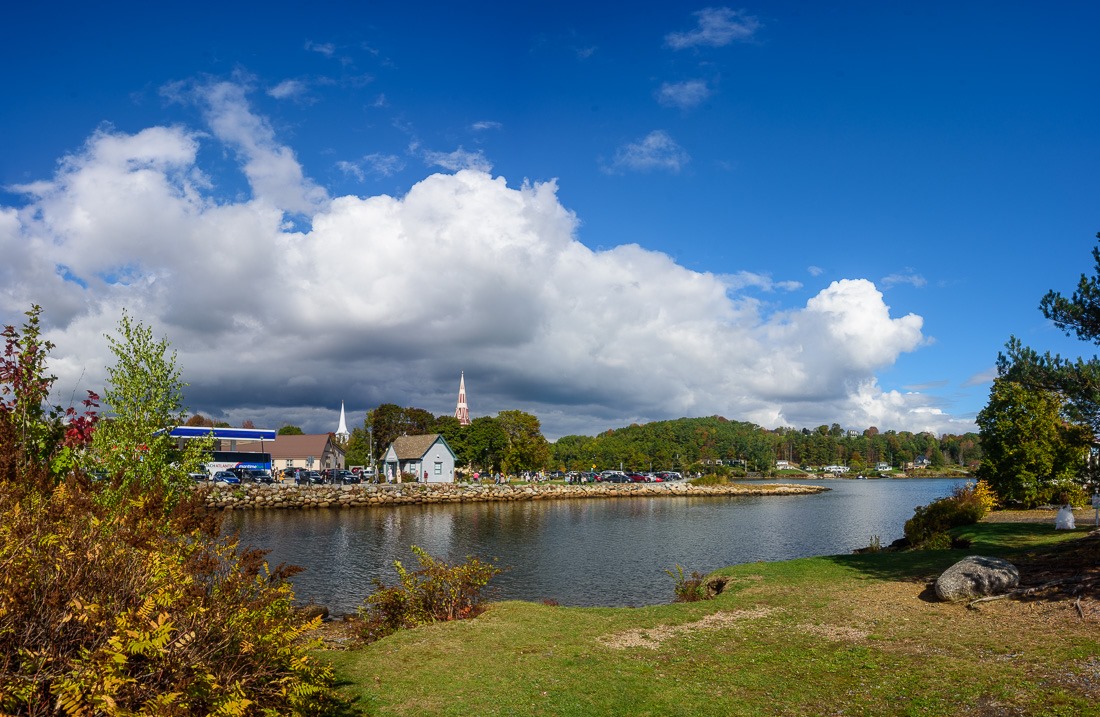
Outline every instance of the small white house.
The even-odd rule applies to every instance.
[[[382,457],[382,471],[387,480],[408,480],[414,475],[417,482],[436,483],[453,483],[456,455],[440,433],[399,437],[389,447]]]

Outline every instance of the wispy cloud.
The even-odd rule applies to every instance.
[[[656,93],[656,98],[659,103],[665,106],[677,107],[683,109],[690,109],[699,105],[711,95],[711,91],[705,80],[696,79],[675,83],[664,82]]]
[[[987,369],[972,376],[965,381],[963,385],[967,387],[979,386],[992,383],[998,377],[998,370],[995,366]]]
[[[287,79],[267,90],[267,94],[276,99],[299,99],[305,96],[308,90],[308,86],[302,81],[295,79]]]
[[[480,121],[472,123],[471,128],[474,131],[481,131],[502,129],[502,125],[500,122],[492,121]]]
[[[902,273],[894,273],[882,278],[879,283],[884,288],[890,288],[902,284],[908,284],[919,289],[927,284],[927,280],[922,276],[916,273],[912,269],[908,269]]]
[[[794,291],[803,287],[800,282],[788,280],[775,282],[769,275],[745,271],[734,274],[726,275],[722,277],[731,290],[739,290],[747,288],[756,288],[768,292],[777,291]]]
[[[306,50],[314,52],[330,58],[334,57],[336,52],[336,46],[332,43],[318,43],[307,40],[304,46]]]
[[[686,32],[672,32],[665,37],[665,42],[668,47],[678,50],[702,46],[719,47],[738,41],[749,41],[761,26],[760,22],[753,16],[747,15],[744,11],[727,8],[707,8],[693,13],[697,20],[697,24],[695,28]]]
[[[626,144],[617,149],[610,163],[603,168],[605,172],[613,174],[628,171],[641,171],[662,170],[677,173],[690,161],[690,155],[663,130],[654,130],[637,142]]]
[[[810,265],[812,266],[807,267],[807,272],[812,276],[816,277],[821,275],[824,273],[824,269],[814,265]]]
[[[390,176],[405,168],[405,162],[398,155],[375,153],[365,155],[363,159],[366,164],[373,173],[383,176]]]
[[[906,390],[922,392],[943,387],[950,385],[947,380],[936,380],[922,383],[903,386]]]
[[[405,168],[405,161],[397,155],[376,153],[365,155],[359,162],[341,161],[336,162],[337,168],[346,174],[356,178],[360,181],[364,181],[368,173],[383,177],[389,177]]]
[[[427,166],[438,166],[451,171],[457,171],[465,169],[471,169],[483,172],[489,172],[492,168],[492,164],[481,151],[471,152],[461,147],[451,152],[444,152],[429,150],[421,150],[417,152]],[[414,144],[410,147],[415,151],[418,150],[418,146]]]

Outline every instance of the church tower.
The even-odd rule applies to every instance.
[[[466,393],[464,383],[464,371],[460,375],[460,383],[457,407],[454,415],[459,421],[460,425],[465,426],[470,425],[469,411],[467,404]]]
[[[341,410],[338,428],[335,434],[336,437],[342,441],[346,441],[351,437],[346,425],[344,406],[343,400],[341,403]]]

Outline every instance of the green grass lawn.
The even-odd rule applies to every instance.
[[[931,601],[926,584],[959,558],[975,553],[1032,558],[1086,532],[1056,532],[1046,523],[982,523],[961,532],[974,543],[969,550],[861,554],[742,565],[718,571],[732,578],[726,591],[712,601],[637,608],[567,608],[520,602],[495,603],[477,619],[408,630],[356,650],[327,652],[357,710],[370,715],[1067,715],[1100,715],[1100,607],[1093,596],[1082,618],[1072,602],[1001,600],[970,608]]]

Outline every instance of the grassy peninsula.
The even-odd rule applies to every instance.
[[[1080,592],[1081,564],[1094,569],[1100,541],[1087,527],[1055,532],[1052,521],[1036,522],[984,522],[954,531],[956,537],[971,541],[969,548],[937,551],[881,552],[741,565],[718,571],[731,578],[724,593],[710,601],[631,608],[571,608],[522,602],[496,602],[479,618],[403,631],[369,645],[325,651],[358,711],[372,715],[940,715],[1100,715],[1100,608],[1095,583]],[[1049,585],[1029,596],[968,606],[936,602],[927,585],[944,569],[969,554],[999,555],[1019,565],[1023,585]]]

